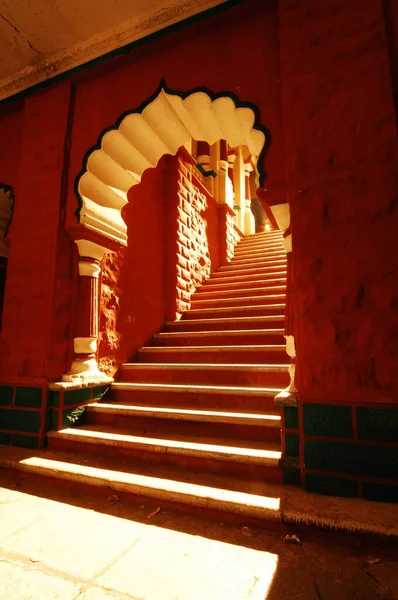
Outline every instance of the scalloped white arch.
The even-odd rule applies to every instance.
[[[204,91],[193,92],[184,98],[161,87],[156,97],[139,112],[133,112],[123,117],[118,126],[107,131],[100,139],[100,144],[89,153],[86,159],[85,168],[77,180],[77,191],[81,204],[78,216],[79,222],[89,229],[127,246],[127,232],[126,225],[121,215],[121,210],[127,202],[127,195],[130,188],[139,183],[145,170],[156,166],[161,157],[165,154],[175,155],[179,148],[191,140],[206,141],[211,145],[221,139],[226,140],[231,147],[247,146],[256,162],[264,148],[267,140],[264,132],[255,126],[256,116],[253,109],[246,106],[240,107],[227,95],[213,99]]]

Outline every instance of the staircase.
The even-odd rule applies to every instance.
[[[41,464],[42,470],[47,456],[49,472],[58,461],[57,476],[100,485],[104,480],[113,490],[154,499],[159,505],[173,503],[261,518],[279,518],[279,483],[283,482],[280,466],[280,415],[274,404],[274,396],[289,384],[288,361],[283,337],[286,281],[286,259],[280,231],[253,235],[242,240],[235,249],[235,256],[231,263],[220,268],[192,297],[191,309],[177,322],[167,323],[164,331],[154,335],[151,346],[140,348],[135,362],[123,364],[119,381],[112,384],[109,399],[87,406],[87,425],[48,433],[48,446]]]

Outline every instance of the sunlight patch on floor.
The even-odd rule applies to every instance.
[[[178,517],[173,525],[174,529],[167,529],[156,524],[155,520],[143,523],[94,511],[89,503],[83,508],[9,489],[0,489],[0,543],[2,558],[10,563],[10,575],[1,579],[10,584],[29,587],[29,581],[37,578],[39,573],[43,578],[54,577],[69,586],[77,583],[82,598],[101,597],[105,591],[124,593],[146,600],[266,600],[277,567],[278,555],[207,538],[203,535],[194,535],[177,530]],[[96,498],[95,503],[108,509],[106,498]],[[43,598],[43,589],[37,589],[37,599]],[[118,505],[111,509],[117,512]],[[22,587],[20,598],[24,598]],[[15,568],[21,569],[16,575]]]

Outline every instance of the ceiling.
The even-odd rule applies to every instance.
[[[13,95],[50,78],[194,15],[221,4],[228,4],[232,0],[52,0],[0,0],[0,100]]]

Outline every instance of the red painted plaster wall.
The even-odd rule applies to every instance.
[[[293,240],[292,276],[292,299],[294,303],[300,398],[332,401],[347,400],[398,401],[398,382],[396,364],[398,353],[398,265],[397,242],[398,220],[398,144],[382,4],[380,0],[354,0],[347,2],[308,0],[298,3],[280,0],[281,62]]]
[[[70,85],[55,86],[40,94],[32,95],[25,102],[23,127],[20,140],[21,147],[14,190],[16,199],[11,232],[11,243],[8,265],[8,274],[4,305],[0,352],[0,381],[17,381],[21,379],[47,378],[50,363],[53,359],[53,316],[56,317],[54,296],[57,292],[55,281],[59,229],[61,214],[63,172],[65,161],[65,142],[67,134],[70,99]],[[19,151],[14,150],[15,158]]]
[[[24,117],[23,103],[22,102],[0,114],[0,182],[11,186],[14,188],[17,182],[17,176],[19,165],[21,149],[21,140]]]
[[[157,168],[148,170],[144,173],[141,183],[130,190],[128,203],[122,212],[128,231],[128,247],[121,249],[118,253],[106,256],[104,260],[101,287],[99,328],[100,332],[99,355],[101,369],[113,374],[121,363],[132,358],[138,349],[149,342],[153,334],[161,328],[165,321],[166,302],[165,295],[165,237],[166,233],[165,220],[165,187],[167,168],[170,157],[166,156],[159,161]]]
[[[391,77],[392,77],[394,97],[397,116],[398,121],[398,3],[394,0],[384,0],[383,3],[387,40],[390,58]]]

